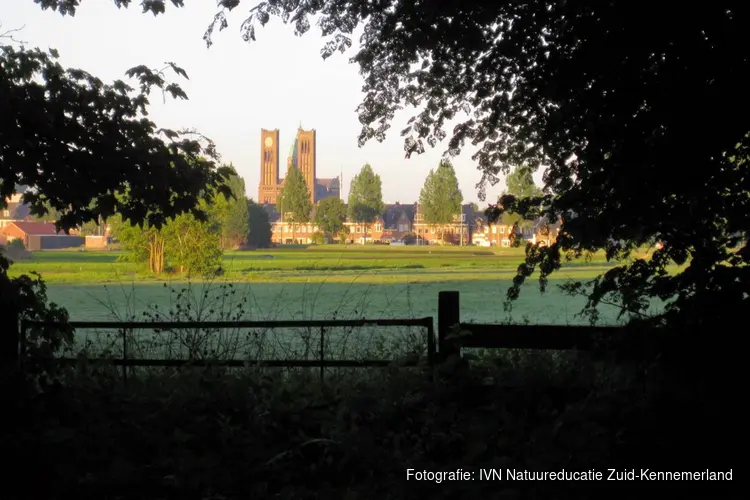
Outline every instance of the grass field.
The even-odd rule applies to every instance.
[[[536,281],[529,282],[510,315],[502,307],[505,292],[523,256],[523,249],[492,249],[464,247],[311,246],[307,248],[290,248],[226,253],[223,264],[224,274],[211,285],[215,291],[219,282],[233,282],[238,295],[246,298],[243,315],[250,318],[267,319],[339,318],[416,317],[436,315],[437,296],[440,290],[457,290],[461,292],[462,320],[479,322],[524,321],[536,324],[576,324],[584,321],[574,316],[584,303],[581,299],[565,296],[555,286],[568,280],[592,278],[611,267],[602,256],[567,263],[551,283],[547,293],[540,294]],[[166,309],[173,297],[169,288],[183,288],[186,278],[177,276],[152,277],[140,265],[120,261],[118,252],[43,251],[35,253],[32,261],[18,262],[10,268],[13,275],[35,271],[39,272],[48,284],[50,299],[67,308],[73,320],[113,319],[113,310],[123,317],[156,305]],[[614,321],[616,310],[604,308],[604,321]],[[195,279],[192,290],[203,290],[202,279]]]

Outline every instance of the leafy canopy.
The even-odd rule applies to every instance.
[[[216,168],[214,161],[219,158],[212,143],[195,133],[158,129],[147,117],[148,96],[154,87],[181,99],[188,98],[177,84],[166,82],[163,72],[140,66],[128,70],[127,75],[140,81],[138,92],[120,80],[109,85],[80,69],[64,69],[57,61],[57,53],[2,46],[0,53],[0,113],[4,118],[0,127],[0,205],[13,191],[17,183],[30,187],[23,197],[34,215],[41,215],[50,209],[58,212],[57,226],[67,229],[119,213],[136,224],[146,220],[153,225],[163,224],[167,219],[191,210],[197,218],[206,218],[197,203],[212,188],[227,195],[229,191],[221,187],[227,169]],[[167,66],[186,78],[185,71],[170,62]]]
[[[278,201],[280,212],[284,214],[286,221],[299,223],[309,222],[312,209],[312,203],[310,199],[310,192],[303,175],[299,169],[292,167],[288,169]]]
[[[334,235],[338,235],[342,230],[346,221],[347,209],[343,201],[337,197],[329,197],[320,200],[316,208],[314,222],[320,227],[324,234],[330,237]]]
[[[532,175],[532,171],[529,167],[521,166],[514,169],[505,177],[506,187],[505,193],[520,199],[539,197],[543,195],[542,191],[535,183]]]
[[[231,164],[226,167],[228,173],[225,184],[230,189],[231,197],[215,196],[210,200],[202,200],[201,207],[210,214],[211,221],[220,229],[220,239],[222,248],[227,249],[235,248],[245,243],[249,232],[249,220],[248,205],[246,196],[244,179],[237,174],[235,167]]]
[[[425,220],[428,224],[448,224],[453,222],[455,216],[461,213],[461,207],[463,199],[453,165],[449,160],[442,160],[436,170],[430,170],[420,194],[419,200]]]
[[[268,213],[262,206],[252,200],[248,200],[247,203],[249,231],[247,238],[247,244],[257,248],[266,248],[270,247],[272,230]]]
[[[243,39],[254,41],[256,24],[265,25],[273,16],[294,24],[296,34],[308,32],[314,15],[325,39],[322,57],[351,48],[351,35],[361,24],[366,27],[354,58],[365,80],[363,101],[358,110],[363,127],[358,141],[383,140],[396,112],[406,106],[418,108],[403,133],[407,156],[448,137],[446,126],[453,126],[446,153],[456,155],[469,144],[474,148],[474,159],[483,176],[477,188],[483,200],[487,182],[494,185],[512,164],[544,169],[545,195],[537,200],[503,196],[495,211],[513,211],[531,219],[544,214],[550,220],[564,219],[558,240],[548,248],[530,248],[508,297],[516,298],[525,279],[538,269],[542,288],[565,257],[578,257],[601,249],[621,264],[592,282],[569,289],[588,294],[590,312],[606,297],[636,315],[644,312],[650,297],[666,301],[666,313],[654,316],[654,320],[704,321],[737,315],[750,302],[750,250],[746,244],[750,225],[750,177],[747,173],[749,101],[745,84],[750,68],[745,31],[750,21],[750,4],[726,0],[708,3],[699,9],[675,11],[673,4],[650,4],[647,13],[640,2],[507,2],[442,2],[439,9],[426,9],[422,2],[347,0],[286,1],[268,0],[252,7],[241,27]],[[210,46],[214,30],[228,27],[227,11],[239,6],[240,0],[220,0],[220,9],[203,37]],[[633,255],[634,250],[657,240],[667,243],[646,259]],[[54,5],[73,14],[74,0],[35,0],[48,7]],[[164,1],[144,2],[144,11],[164,12]],[[667,272],[671,264],[684,266],[679,272]]]
[[[48,52],[5,45],[0,47],[0,176],[0,209],[7,207],[8,198],[19,184],[30,188],[22,197],[37,217],[54,210],[58,227],[65,230],[121,213],[133,224],[141,223],[148,227],[160,227],[170,218],[189,211],[199,220],[207,215],[197,208],[198,201],[214,188],[224,194],[229,194],[221,186],[225,173],[213,163],[218,157],[212,143],[198,134],[159,129],[147,118],[148,96],[153,88],[182,99],[187,97],[177,84],[166,82],[163,70],[155,71],[143,66],[134,67],[125,74],[139,82],[136,90],[119,80],[109,85],[80,69],[65,69],[56,61],[58,54],[54,49]],[[48,303],[45,284],[38,275],[10,278],[7,274],[10,262],[0,255],[0,322],[12,328],[22,318],[55,322],[61,326],[54,330],[39,328],[27,332],[27,368],[49,383],[60,367],[31,365],[41,351],[46,357],[74,339],[67,312],[53,303]],[[13,363],[18,340],[9,333],[0,351],[0,364]],[[172,62],[167,67],[185,78],[187,74]]]
[[[380,176],[375,173],[370,164],[365,164],[361,169],[359,173],[354,176],[351,182],[348,203],[348,215],[354,221],[364,223],[372,223],[384,211],[385,207],[382,197],[382,182]]]

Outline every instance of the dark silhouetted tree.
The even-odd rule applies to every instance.
[[[263,207],[252,200],[248,200],[248,220],[249,232],[247,236],[247,244],[256,248],[268,248],[271,244],[271,226],[268,213]]]

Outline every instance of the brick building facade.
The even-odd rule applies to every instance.
[[[348,233],[344,243],[353,244],[379,243],[384,244],[406,244],[429,245],[434,244],[490,246],[495,247],[512,247],[514,238],[521,238],[533,243],[548,244],[554,242],[559,232],[559,224],[547,224],[546,220],[528,221],[516,227],[507,220],[490,223],[483,212],[475,211],[471,204],[463,205],[461,214],[457,214],[451,224],[437,225],[425,223],[419,204],[387,204],[384,213],[371,224],[366,224],[349,221],[345,222]],[[309,244],[314,242],[320,229],[314,222],[295,224],[293,229],[292,224],[280,221],[280,215],[269,208],[269,213],[272,229],[272,242],[276,244],[289,243]]]

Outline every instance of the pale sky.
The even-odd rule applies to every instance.
[[[285,170],[287,153],[299,125],[317,130],[317,177],[336,177],[343,169],[344,197],[348,196],[350,180],[367,161],[382,178],[384,202],[416,202],[425,177],[431,168],[436,168],[448,140],[421,155],[405,159],[400,132],[410,115],[407,109],[397,116],[384,143],[373,141],[361,148],[356,145],[360,127],[355,108],[361,101],[363,80],[357,66],[347,61],[355,54],[357,44],[345,54],[336,54],[324,62],[319,54],[324,42],[316,25],[303,37],[295,37],[293,27],[274,20],[257,31],[257,42],[243,43],[239,29],[245,10],[238,9],[229,16],[230,28],[214,35],[214,44],[209,50],[201,37],[216,11],[215,2],[207,0],[194,1],[179,10],[167,4],[167,15],[142,14],[137,1],[128,9],[118,10],[111,0],[85,0],[74,17],[64,17],[53,11],[43,11],[31,0],[0,0],[0,22],[4,30],[26,26],[16,37],[30,47],[57,48],[63,66],[83,69],[107,82],[125,78],[124,71],[139,64],[160,69],[165,61],[172,61],[187,71],[190,81],[178,80],[189,97],[188,101],[162,100],[161,94],[152,94],[150,116],[160,127],[197,129],[215,142],[224,163],[232,162],[245,180],[248,197],[257,198],[260,156],[260,128],[280,129],[281,171]],[[468,147],[454,162],[460,186],[466,202],[479,202],[475,185],[482,177],[471,158],[474,148]],[[504,187],[503,181],[488,190],[487,202],[493,202]]]

